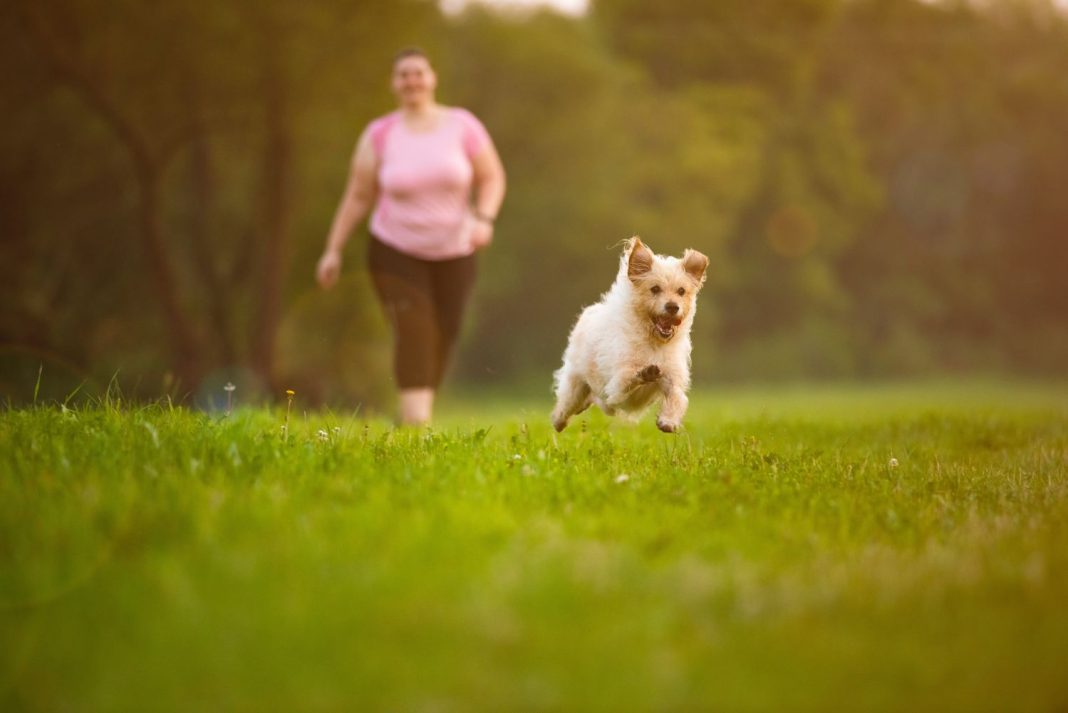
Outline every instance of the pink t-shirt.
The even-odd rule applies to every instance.
[[[372,143],[379,161],[377,203],[371,219],[370,230],[378,239],[404,253],[427,260],[442,260],[466,256],[474,251],[470,238],[472,225],[469,210],[473,173],[472,160],[491,140],[482,123],[469,111],[459,108],[447,108],[438,125],[428,131],[415,131],[405,126],[399,111],[377,118],[369,127]]]

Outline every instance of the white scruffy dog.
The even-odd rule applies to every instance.
[[[681,258],[656,255],[636,236],[627,241],[615,282],[599,303],[584,308],[571,332],[561,368],[554,373],[556,400],[552,421],[557,432],[563,430],[572,416],[595,404],[610,416],[618,412],[636,419],[656,399],[663,397],[663,405],[656,424],[663,432],[674,432],[680,427],[688,404],[686,393],[690,384],[691,329],[696,307],[696,296],[703,284],[709,260],[704,254],[688,248]]]

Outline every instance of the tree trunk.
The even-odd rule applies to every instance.
[[[224,256],[211,245],[211,221],[215,188],[213,178],[212,156],[205,123],[198,78],[194,75],[187,75],[184,82],[187,101],[195,116],[191,144],[190,193],[192,197],[192,219],[190,240],[193,262],[204,285],[211,330],[210,340],[215,346],[211,353],[219,359],[224,367],[233,367],[236,357],[232,320],[229,307],[232,290],[224,278],[222,266]]]
[[[162,158],[153,154],[144,133],[125,116],[118,105],[76,58],[68,55],[65,43],[55,36],[39,9],[22,8],[22,18],[42,57],[59,81],[71,88],[108,128],[130,158],[138,190],[137,214],[140,225],[140,241],[152,273],[153,291],[166,323],[171,355],[171,365],[181,382],[188,388],[194,387],[202,374],[200,359],[200,343],[192,324],[181,307],[175,274],[166,249],[160,212],[160,187],[164,162]]]
[[[280,34],[272,19],[268,17],[263,24],[263,92],[266,133],[264,148],[261,196],[263,221],[262,242],[259,246],[262,260],[259,289],[260,305],[253,337],[253,365],[260,377],[276,393],[280,387],[275,370],[275,339],[281,317],[281,303],[289,254],[288,227],[290,215],[291,155],[291,128],[284,70],[278,62],[282,52]]]
[[[138,170],[139,188],[138,215],[141,225],[142,244],[152,273],[152,282],[156,299],[162,310],[167,324],[172,366],[181,384],[187,389],[194,388],[203,375],[200,341],[181,307],[176,281],[163,238],[162,222],[160,212],[160,176],[157,167],[150,163],[145,163]]]

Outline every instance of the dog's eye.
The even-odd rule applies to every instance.
[[[686,292],[686,290],[685,289],[680,287],[677,291],[678,296],[684,296]]]
[[[662,290],[660,286],[656,285],[655,285],[651,288],[651,292],[655,295],[655,294],[659,294]]]

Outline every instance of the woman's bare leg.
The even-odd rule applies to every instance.
[[[404,425],[412,425],[419,426],[428,424],[431,420],[435,390],[429,386],[428,387],[414,388],[401,389],[399,393],[400,423]]]

